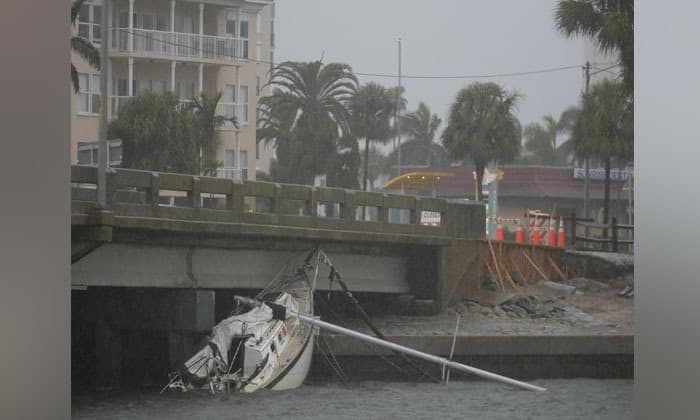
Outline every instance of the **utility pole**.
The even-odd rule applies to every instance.
[[[398,176],[402,175],[401,174],[401,147],[400,124],[400,117],[401,95],[401,39],[399,36],[398,41],[398,88],[396,102],[396,131],[398,150],[398,166],[397,164]]]
[[[107,108],[108,100],[107,96],[108,64],[108,39],[109,35],[108,22],[108,13],[109,1],[105,1],[102,6],[101,21],[101,33],[100,70],[100,92],[101,90],[100,128],[98,146],[98,160],[97,205],[98,209],[106,209],[106,178],[107,156]]]
[[[590,198],[590,157],[586,155],[584,164],[585,168],[585,186],[584,209],[584,215],[587,220],[590,216],[590,206],[589,202]],[[585,83],[585,92],[587,95],[589,90],[590,74],[590,63],[591,62],[587,61],[585,67],[585,72],[586,76]],[[589,229],[590,228],[586,227],[585,232],[585,236],[589,238]],[[572,233],[575,235],[575,232]]]

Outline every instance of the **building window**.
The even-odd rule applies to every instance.
[[[235,100],[235,86],[232,84],[226,84],[224,87],[223,93],[219,102],[217,106],[217,114],[225,117],[226,118],[234,118]],[[228,126],[228,122],[225,124]]]
[[[78,14],[78,35],[96,44],[99,44],[101,40],[101,14],[102,10],[101,1],[97,0],[94,0],[90,2],[85,2],[81,7]]]
[[[177,81],[175,87],[175,96],[179,97],[181,101],[186,100],[190,100],[194,99],[195,95],[195,82]]]
[[[249,124],[248,123],[248,86],[242,85],[239,88],[239,95],[240,117],[240,122],[245,125]]]
[[[256,76],[256,97],[260,96],[261,87],[260,82],[260,76]]]
[[[242,16],[240,23],[240,38],[242,39],[243,47],[243,58],[249,58],[249,47],[248,49],[249,41],[249,23],[247,17]]]
[[[225,28],[225,32],[227,36],[231,37],[235,37],[236,33],[236,15],[233,13],[228,13],[226,20]]]
[[[274,20],[270,22],[270,45],[273,49],[275,45],[275,39],[274,24]]]
[[[99,147],[98,142],[78,142],[78,157],[78,164],[83,165],[90,165],[94,166],[98,165],[98,153]],[[107,159],[109,166],[117,166],[121,165],[122,157],[122,143],[120,139],[115,139],[113,140],[108,140]]]
[[[175,22],[175,31],[181,33],[194,33],[194,21],[192,16],[176,15]]]
[[[241,180],[246,181],[248,178],[248,167],[247,150],[240,150],[239,163],[239,167],[241,170]]]
[[[87,114],[96,115],[99,113],[100,103],[100,78],[99,74],[93,74],[79,73],[79,91],[77,94],[77,112],[81,114]]]
[[[224,167],[219,170],[220,177],[235,179],[247,180],[248,171],[247,166],[247,150],[240,150],[239,153],[238,165],[235,165],[236,161],[236,153],[235,149],[224,149]]]

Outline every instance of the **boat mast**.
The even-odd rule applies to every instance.
[[[541,387],[523,382],[490,372],[452,361],[445,358],[426,353],[355,331],[348,329],[286,309],[287,315],[295,317],[301,321],[330,331],[348,336],[400,352],[428,361],[436,363],[454,369],[469,373],[485,378],[505,383],[525,389],[539,391],[546,391],[546,389]]]

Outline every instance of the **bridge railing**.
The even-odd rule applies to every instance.
[[[333,188],[254,181],[238,181],[229,179],[113,168],[107,172],[107,202],[117,218],[121,216],[213,222],[237,223],[337,230],[363,231],[377,233],[420,235],[470,239],[480,239],[483,235],[484,206],[480,204],[451,201],[441,199],[358,191]],[[87,214],[95,207],[96,197],[97,169],[91,166],[73,165],[71,169],[72,195],[72,210],[74,215]],[[437,226],[421,224],[421,212],[440,213],[440,222]]]

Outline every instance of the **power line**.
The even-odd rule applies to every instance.
[[[417,79],[468,79],[483,78],[506,77],[530,75],[534,74],[547,73],[581,68],[581,65],[572,65],[568,66],[565,66],[550,68],[528,71],[504,73],[484,74],[462,75],[402,75],[402,78]],[[358,75],[378,77],[385,77],[396,78],[397,75],[390,74],[372,73],[354,72],[354,74]]]
[[[618,64],[614,64],[608,67],[602,68],[592,67],[598,70],[590,74],[593,75],[600,73],[604,71],[609,73],[617,75],[617,74],[610,71],[610,69],[621,66]]]
[[[584,68],[580,65],[570,65],[527,71],[502,73],[484,74],[460,75],[402,75],[401,78],[416,79],[473,79],[484,78],[513,77],[556,72]],[[140,37],[159,43],[187,49],[194,51],[199,51],[199,46],[195,46],[183,44],[162,39],[157,39],[147,34],[143,34],[132,31],[125,28],[118,28],[120,32]],[[253,59],[245,57],[237,57],[232,54],[218,54],[217,58],[235,59],[250,62],[269,64],[274,65],[274,62],[258,59]],[[354,75],[377,77],[398,78],[397,74],[378,73],[360,72],[354,71]]]

